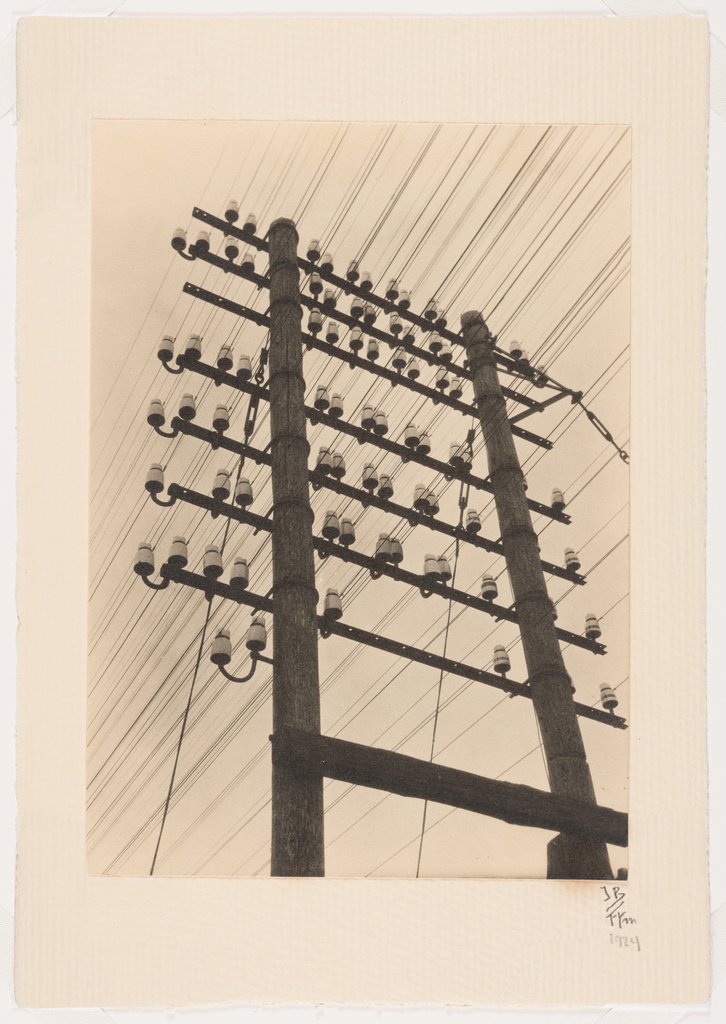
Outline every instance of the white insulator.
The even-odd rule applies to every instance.
[[[513,340],[510,342],[509,351],[511,356],[516,360],[522,359],[521,358],[523,350],[520,342]]]
[[[390,544],[391,549],[390,560],[393,564],[400,564],[403,559],[403,551],[401,542],[398,538],[390,537]]]
[[[320,245],[320,241],[317,239],[312,239],[308,245],[307,254],[307,259],[312,262],[319,260],[321,254]]]
[[[535,367],[535,386],[542,387],[545,385],[548,379],[544,366],[540,365]]]
[[[431,488],[427,488],[426,497],[428,506],[428,510],[431,515],[435,515],[440,511],[439,500],[435,492]]]
[[[308,322],[308,332],[316,336],[322,328],[323,318],[319,310],[314,309],[310,311]]]
[[[415,488],[414,492],[413,507],[419,511],[428,511],[428,496],[427,498],[428,489],[423,485],[418,484]]]
[[[551,505],[552,509],[557,512],[561,512],[566,508],[566,504],[562,490],[555,488],[552,492]]]
[[[235,486],[234,499],[235,503],[243,507],[249,506],[253,501],[253,491],[251,483],[249,479],[241,477],[237,482]]]
[[[428,455],[431,451],[431,442],[430,435],[425,430],[421,434],[419,444],[417,448],[417,452],[422,455]]]
[[[166,335],[162,337],[157,350],[158,358],[165,363],[169,362],[173,358],[174,350],[174,336]]]
[[[453,442],[450,446],[449,456],[448,460],[450,465],[455,468],[461,468],[463,465],[462,451],[465,446],[457,442]]]
[[[138,545],[136,556],[133,568],[136,573],[143,576],[152,574],[155,566],[153,549],[149,543],[145,542]]]
[[[335,344],[339,341],[339,324],[334,321],[328,321],[325,338],[328,343]]]
[[[334,289],[330,288],[325,288],[323,295],[323,307],[327,310],[334,310],[336,307],[336,298]]]
[[[370,404],[363,407],[361,415],[361,424],[364,429],[372,429],[375,423],[375,408]]]
[[[351,305],[350,312],[353,317],[357,319],[363,315],[365,304],[363,300],[358,296],[354,296],[351,301]]]
[[[344,457],[341,453],[335,451],[331,453],[332,464],[330,472],[333,477],[338,480],[343,479],[346,473],[346,465]]]
[[[406,374],[410,379],[415,380],[419,378],[421,374],[421,366],[419,360],[413,356],[409,361],[406,371]]]
[[[250,212],[245,219],[243,227],[243,231],[250,233],[255,233],[257,228],[257,219],[254,213]]]
[[[373,325],[377,318],[377,310],[374,305],[367,303],[364,308],[363,315],[364,323],[369,326]]]
[[[437,354],[443,349],[443,340],[437,333],[433,332],[428,339],[427,347],[432,354]]]
[[[182,419],[190,421],[196,417],[196,404],[194,396],[186,392],[182,397],[179,407],[179,415]]]
[[[189,359],[195,361],[201,359],[202,350],[201,347],[201,337],[197,334],[191,334],[187,341],[185,349],[185,356]]]
[[[216,407],[212,423],[214,429],[220,432],[226,431],[229,427],[229,413],[226,405],[222,404],[216,405]]]
[[[404,444],[408,447],[413,449],[418,447],[421,435],[419,430],[414,423],[410,423],[405,427],[404,440]]]
[[[219,501],[224,501],[229,498],[231,491],[230,472],[224,469],[220,469],[216,473],[212,490],[212,496]]]
[[[374,362],[378,360],[380,356],[380,351],[378,341],[375,339],[368,339],[366,357],[369,361]]]
[[[240,265],[243,272],[247,274],[252,274],[255,270],[255,254],[252,249],[248,249],[243,253]]]
[[[519,357],[521,362],[525,367],[529,367],[529,359],[528,354],[526,350],[522,350],[520,357]]]
[[[366,271],[362,271],[360,279],[359,287],[363,290],[367,291],[371,291],[373,287],[372,279],[370,273]]]
[[[199,230],[195,243],[195,247],[198,253],[202,253],[203,254],[208,252],[210,247],[210,232],[206,230]]]
[[[230,663],[232,656],[232,649],[230,631],[226,629],[220,629],[214,637],[211,647],[210,660],[217,665],[225,666]]]
[[[439,331],[443,331],[447,326],[448,322],[445,313],[441,309],[437,307],[437,318],[435,322],[436,326]]]
[[[601,637],[602,634],[598,619],[593,613],[587,613],[585,620],[585,635],[588,640],[596,640]]]
[[[148,492],[154,494],[160,493],[164,488],[164,472],[161,464],[152,464],[148,469],[145,482],[145,487]]]
[[[309,284],[309,289],[312,295],[319,295],[323,290],[323,283],[319,273],[314,272],[310,275]]]
[[[249,568],[247,559],[240,557],[234,559],[230,573],[230,586],[239,589],[246,589],[249,583]]]
[[[347,280],[353,283],[358,280],[359,274],[359,264],[357,260],[351,260],[349,264],[346,272],[346,276]]]
[[[389,301],[394,302],[399,298],[398,279],[390,279],[386,289],[385,296]]]
[[[372,492],[378,487],[378,475],[375,467],[371,464],[365,464],[362,474],[362,483],[365,488]]]
[[[444,556],[439,556],[438,563],[439,573],[442,581],[447,582],[452,579],[452,569],[449,560]]]
[[[240,248],[239,241],[233,236],[226,236],[224,240],[224,252],[228,259],[233,260],[239,256]]]
[[[618,699],[613,689],[608,684],[600,684],[600,696],[602,705],[605,709],[610,711],[615,709],[619,703]]]
[[[581,564],[578,554],[571,548],[566,548],[564,553],[565,561],[565,568],[576,573],[581,568]]]
[[[340,543],[345,546],[349,546],[353,544],[356,538],[354,524],[349,518],[343,518],[341,521],[341,528]]]
[[[183,536],[175,536],[172,541],[170,548],[168,559],[168,564],[175,568],[184,568],[188,563],[188,552],[186,540]]]
[[[453,358],[453,354],[451,346],[448,342],[444,341],[441,346],[439,353],[439,359],[443,362],[447,364],[451,362]]]
[[[383,436],[387,434],[389,429],[387,415],[380,410],[377,410],[375,414],[375,421],[373,429],[376,434],[380,436]]]
[[[403,328],[401,318],[396,314],[392,314],[389,319],[389,332],[397,336],[401,333]]]
[[[406,290],[401,290],[400,293],[398,303],[399,307],[404,310],[408,310],[411,304],[410,297],[410,292]]]
[[[223,569],[222,558],[219,548],[215,545],[206,545],[203,561],[203,571],[204,575],[210,578],[217,578],[222,575]]]
[[[247,633],[246,642],[246,646],[250,651],[257,652],[263,651],[267,645],[267,631],[264,616],[260,614],[254,617]]]
[[[407,355],[405,349],[401,347],[397,347],[394,351],[391,362],[394,369],[401,370],[405,368],[407,361]]]
[[[507,651],[505,647],[501,645],[494,646],[493,666],[494,671],[504,675],[511,670],[511,662]]]
[[[332,455],[331,450],[327,447],[320,447],[317,458],[316,466],[317,470],[323,473],[330,473],[333,466]]]
[[[322,273],[329,274],[333,272],[334,264],[332,255],[328,252],[325,252],[320,261],[320,268]]]
[[[186,248],[187,240],[186,231],[181,227],[174,230],[171,243],[172,247],[177,251],[181,252]]]
[[[462,468],[466,473],[472,469],[473,459],[472,451],[468,444],[464,443],[461,447],[461,452]]]
[[[348,337],[348,343],[351,350],[355,352],[360,351],[363,347],[364,342],[363,341],[361,328],[352,328]]]
[[[343,400],[341,395],[337,393],[333,393],[330,399],[330,404],[328,412],[331,417],[338,418],[342,417],[344,410]]]
[[[416,329],[413,324],[406,322],[404,326],[402,334],[402,341],[408,344],[415,344],[417,339],[416,336]]]
[[[457,377],[453,379],[449,388],[449,397],[456,400],[461,399],[463,395],[464,379],[460,377]]]
[[[239,357],[236,373],[239,380],[249,380],[252,376],[252,365],[250,357],[244,354]]]
[[[436,372],[435,379],[435,386],[440,390],[445,390],[449,387],[450,381],[450,375],[444,367],[439,367]]]
[[[424,560],[424,576],[428,582],[436,582],[440,581],[440,577],[439,562],[436,556],[427,553]]]
[[[475,509],[468,509],[465,514],[465,529],[467,533],[474,534],[479,533],[482,527],[480,515]]]
[[[390,535],[386,533],[380,534],[376,544],[375,555],[375,560],[381,562],[387,562],[390,560],[391,550]]]
[[[427,304],[424,310],[423,314],[426,319],[432,321],[436,319],[437,313],[437,308],[435,300],[431,299]]]
[[[394,491],[392,480],[389,475],[382,474],[380,477],[380,481],[378,491],[378,496],[384,500],[389,500],[393,497]]]
[[[481,584],[481,596],[486,600],[494,600],[498,595],[498,587],[495,579],[489,575],[485,574],[482,579]]]
[[[324,604],[324,609],[323,613],[326,619],[339,620],[343,613],[341,596],[338,590],[333,588],[327,588]]]
[[[239,203],[234,200],[230,200],[227,204],[224,215],[226,220],[230,223],[235,223],[239,218]]]
[[[337,539],[340,535],[340,521],[335,511],[329,510],[325,514],[322,530],[322,534],[326,539],[331,540]]]
[[[317,410],[324,411],[328,409],[330,405],[330,395],[328,387],[323,385],[319,385],[316,390],[314,401],[314,406]]]
[[[216,364],[221,371],[226,372],[232,368],[234,363],[232,355],[232,346],[229,344],[223,344],[220,349],[217,357]]]

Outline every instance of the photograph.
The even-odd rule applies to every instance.
[[[626,124],[98,119],[90,127],[90,365],[85,845],[89,876],[247,878],[306,876],[347,879],[597,879],[605,883],[628,879],[630,608],[631,127]]]

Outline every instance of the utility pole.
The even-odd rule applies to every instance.
[[[304,401],[303,353],[297,248],[298,235],[293,221],[283,218],[273,221],[269,233],[270,315],[270,361],[269,384],[271,432],[271,472],[273,503],[272,545],[274,666],[273,673],[273,733],[279,734],[290,728],[320,735],[317,602],[312,535],[313,514],[309,498],[307,465],[309,452]],[[323,876],[324,870],[323,779],[321,773],[301,771],[283,756],[272,759],[272,829],[271,872],[273,876]]]
[[[548,594],[541,565],[537,534],[533,527],[526,497],[524,475],[520,465],[498,377],[494,349],[495,341],[478,310],[461,315],[463,339],[472,376],[475,397],[487,453],[489,476],[493,487],[501,537],[518,618],[533,704],[539,725],[552,793],[595,804],[596,798],[572,697],[571,682],[565,666],[555,629],[553,616],[554,606]],[[548,878],[613,878],[605,843],[562,833],[548,844]]]

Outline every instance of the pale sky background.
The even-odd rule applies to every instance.
[[[323,238],[340,272],[360,254],[380,292],[389,276],[399,276],[417,311],[435,294],[455,331],[462,311],[479,308],[505,348],[514,337],[558,380],[586,393],[586,401],[624,448],[629,442],[629,132],[622,126],[385,125],[98,122],[93,129],[93,371],[91,385],[91,511],[88,742],[89,869],[94,873],[148,874],[207,606],[203,595],[174,585],[156,595],[131,570],[137,543],[150,539],[162,564],[174,534],[188,536],[191,568],[200,565],[205,544],[220,541],[225,524],[179,502],[167,511],[153,504],[142,487],[147,466],[164,462],[167,480],[209,492],[217,468],[236,466],[234,458],[211,452],[192,438],[164,441],[144,421],[149,398],[162,397],[170,420],[186,390],[197,394],[199,424],[209,426],[216,402],[231,401],[231,436],[241,438],[245,398],[189,372],[169,377],[155,356],[158,339],[169,331],[181,350],[190,332],[203,333],[203,359],[212,363],[222,342],[256,357],[265,332],[181,293],[187,280],[264,310],[268,294],[202,263],[185,263],[170,248],[171,233],[181,224],[195,237],[194,204],[221,216],[229,197],[256,213],[262,234],[277,216],[295,217],[303,252],[310,237]],[[215,601],[156,874],[261,875],[269,874],[270,676],[265,666],[243,687],[227,682],[207,660],[210,640],[220,626],[230,627],[238,649],[231,668],[245,672],[244,639],[250,610]],[[558,442],[551,452],[518,441],[531,497],[548,503],[553,486],[565,490],[571,526],[535,518],[544,559],[562,564],[565,546],[579,550],[587,587],[548,577],[562,627],[582,633],[587,611],[601,616],[606,657],[567,647],[564,657],[581,702],[598,703],[600,682],[615,686],[626,718],[628,702],[628,468],[583,415],[565,399],[522,424]],[[424,758],[429,756],[439,673],[333,637],[319,645],[323,732]],[[443,676],[435,760],[483,775],[548,788],[531,702],[456,677]],[[416,872],[423,803],[329,781],[326,785],[326,874],[338,876],[412,877]],[[430,804],[421,863],[421,876],[543,877],[548,833]],[[344,621],[442,653],[447,604],[332,559],[318,565],[318,590],[344,589]],[[344,396],[346,417],[358,423],[364,397],[388,412],[393,440],[411,419],[432,432],[432,455],[446,460],[450,440],[462,439],[469,424],[452,410],[432,407],[418,397],[317,353],[304,356],[308,391],[333,380]],[[454,604],[447,656],[489,669],[495,643],[509,647],[513,680],[527,677],[516,627]],[[318,531],[327,508],[354,514],[358,550],[372,554],[378,532],[395,530],[404,542],[404,567],[420,573],[425,552],[451,553],[442,535],[402,525],[375,509],[363,512],[324,490],[312,496]],[[628,732],[580,720],[598,800],[626,811]],[[366,460],[393,474],[397,501],[410,504],[416,482],[435,483],[428,473],[337,435],[354,485]],[[227,567],[238,554],[250,559],[251,589],[264,594],[270,587],[270,540],[234,524],[224,553]],[[512,602],[501,558],[462,544],[456,584],[474,593],[484,570],[498,576],[501,604]],[[250,467],[256,497],[253,510],[265,514],[271,505],[268,470]],[[470,504],[482,512],[484,535],[498,538],[493,502],[472,489]],[[442,519],[456,523],[458,484],[440,486]],[[254,443],[262,448],[270,438],[267,410],[261,406]],[[308,430],[313,454],[334,436],[324,427]],[[486,476],[486,457],[477,438],[474,472]],[[626,864],[626,850],[611,850],[614,868]]]

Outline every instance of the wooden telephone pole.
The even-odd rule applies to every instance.
[[[272,558],[274,615],[273,730],[276,735],[290,728],[320,735],[317,604],[312,533],[313,514],[309,498],[307,465],[309,452],[306,428],[297,242],[299,238],[293,221],[283,218],[273,221],[269,233],[270,307],[270,361],[269,384],[271,429],[271,472],[273,503]],[[272,758],[272,826],[271,875],[324,876],[323,778],[319,772],[300,771],[285,757]]]
[[[540,553],[526,498],[524,475],[520,465],[497,373],[494,349],[495,341],[479,312],[471,311],[461,315],[463,334],[487,454],[489,475],[493,488],[502,542],[517,614],[533,703],[541,733],[552,793],[596,805],[596,798],[572,697],[571,680],[565,666],[554,625],[554,606],[548,594],[540,560]],[[548,844],[548,878],[613,878],[605,843],[562,833]]]

